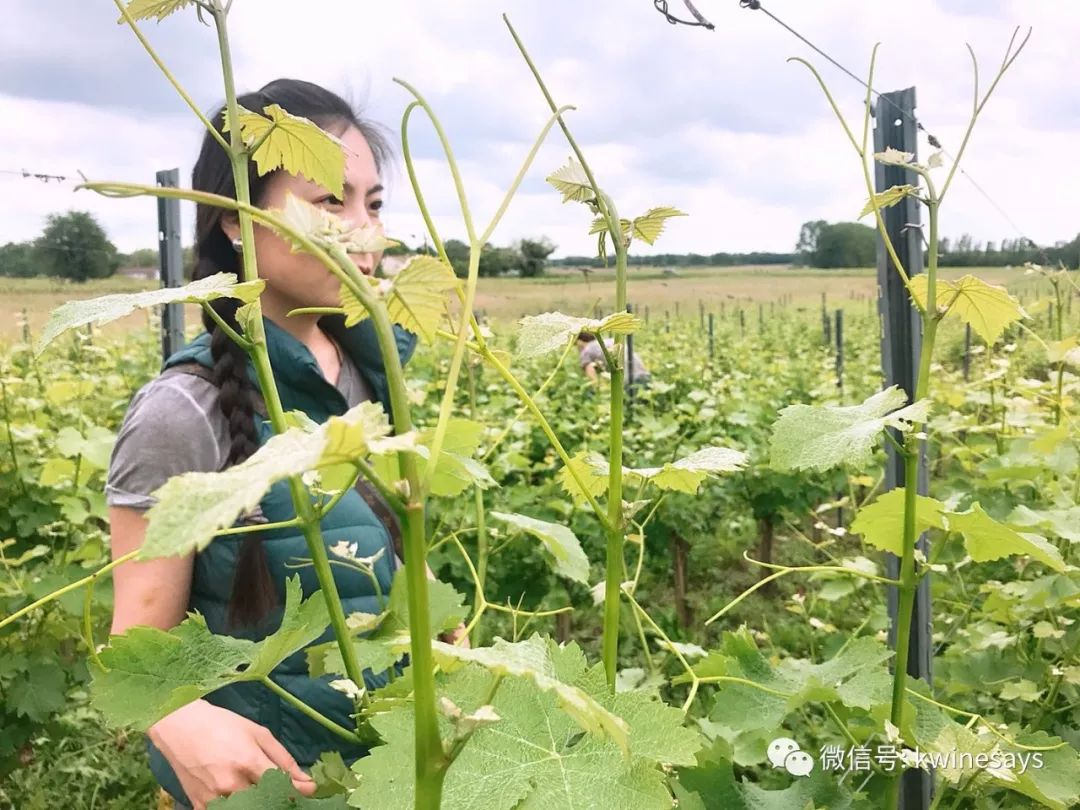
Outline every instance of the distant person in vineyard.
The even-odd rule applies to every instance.
[[[272,434],[248,356],[204,313],[204,333],[166,360],[162,372],[135,394],[125,415],[111,459],[106,486],[114,558],[140,547],[146,535],[145,511],[157,501],[151,494],[175,474],[220,471],[249,458]],[[204,809],[209,801],[249,787],[269,768],[284,769],[302,794],[311,796],[316,786],[306,771],[323,751],[338,751],[349,762],[368,753],[363,745],[346,743],[257,682],[226,686],[169,714],[148,730],[150,761],[154,775],[181,808]],[[114,634],[138,624],[170,629],[197,610],[213,633],[258,640],[280,625],[285,580],[299,572],[306,597],[318,588],[305,539],[294,527],[219,537],[197,555],[126,563],[115,570]],[[370,318],[345,329],[343,315],[285,315],[295,308],[340,306],[340,281],[313,257],[297,252],[271,231],[256,225],[254,242],[259,274],[267,283],[261,299],[269,355],[283,409],[301,411],[318,424],[368,399],[390,408],[386,378]],[[279,171],[260,177],[251,163],[248,178],[254,205],[280,209],[289,192],[357,224],[378,223],[383,194],[380,173],[390,156],[386,139],[339,97],[307,81],[279,80],[238,99],[241,107],[259,111],[272,104],[312,121],[342,140],[346,152],[345,191],[342,199],[302,177]],[[331,556],[379,557],[373,565],[382,595],[388,593],[400,559],[400,528],[395,514],[363,478],[322,520],[320,529]],[[194,280],[224,271],[241,274],[242,243],[236,214],[201,204],[197,207]],[[353,700],[329,686],[330,677],[310,678],[304,654],[298,652],[272,671],[272,680],[338,724],[352,727]],[[229,156],[207,132],[191,178],[194,189],[236,198]],[[380,603],[371,579],[351,567],[332,566],[345,612],[381,613]],[[286,481],[276,483],[239,525],[285,522],[295,516]],[[237,299],[222,298],[211,302],[215,313],[237,332]],[[395,325],[399,354],[407,360],[415,348],[416,336]],[[364,274],[372,274],[382,255],[356,254],[353,261]],[[360,687],[379,688],[389,675],[368,670]],[[211,119],[222,131],[224,109]],[[443,638],[452,642],[464,632],[461,627]]]
[[[607,370],[607,362],[597,336],[590,331],[581,331],[578,335],[576,342],[579,353],[579,363],[589,380],[595,384],[599,382],[599,372]],[[652,375],[637,353],[633,353],[632,364],[628,363],[630,357],[628,345],[624,353],[624,387],[634,390],[648,386]],[[615,340],[607,338],[604,344],[610,354],[614,351]]]

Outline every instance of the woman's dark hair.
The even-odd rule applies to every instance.
[[[592,342],[596,340],[596,336],[593,332],[582,330],[584,331],[580,331],[576,339],[588,343]]]
[[[313,83],[291,79],[279,79],[236,99],[241,107],[258,112],[275,103],[292,115],[304,117],[337,136],[353,126],[364,135],[380,173],[392,155],[387,138],[371,123],[362,119],[352,106],[337,95]],[[219,405],[228,425],[231,444],[225,466],[237,464],[251,456],[260,445],[254,419],[253,387],[247,375],[247,354],[222,331],[208,313],[203,312],[203,326],[211,336],[214,381],[220,390]],[[260,532],[246,533],[236,567],[227,619],[233,626],[254,625],[278,602],[276,589],[270,577]],[[224,209],[199,203],[196,212],[193,281],[221,272],[233,272],[241,279],[241,258],[221,226]],[[236,199],[235,185],[229,156],[207,132],[192,174],[192,188]],[[240,331],[235,315],[240,303],[237,299],[219,298],[209,304],[232,329]],[[261,204],[270,174],[259,176],[253,160],[247,170],[252,205]],[[211,119],[218,132],[223,132],[226,112],[224,106]]]

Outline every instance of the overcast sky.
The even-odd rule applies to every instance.
[[[854,125],[861,124],[862,89],[761,12],[741,9],[737,0],[695,0],[717,30],[668,25],[648,0],[457,0],[305,0],[236,0],[230,20],[237,85],[242,92],[284,75],[316,81],[347,96],[398,139],[401,114],[410,97],[392,78],[407,79],[433,104],[456,150],[478,230],[485,225],[547,116],[547,107],[499,15],[507,11],[559,103],[576,105],[566,118],[601,182],[626,217],[660,204],[677,206],[691,215],[674,221],[654,249],[639,245],[637,252],[791,251],[804,220],[854,220],[866,199],[857,159],[809,72],[785,58],[802,55],[819,67]],[[1080,4],[1072,0],[915,0],[890,4],[865,0],[765,0],[769,10],[861,76],[875,41],[881,41],[875,87],[882,91],[917,86],[919,120],[955,155],[971,108],[970,43],[979,57],[984,88],[989,82],[1015,26],[1034,27],[1032,39],[983,112],[962,165],[1005,213],[959,176],[942,215],[942,232],[995,241],[1024,234],[1042,244],[1071,238],[1080,230],[1074,195],[1080,184],[1080,163],[1070,157],[1080,137]],[[0,39],[0,243],[36,237],[48,213],[75,208],[94,211],[120,250],[156,246],[156,208],[153,200],[105,200],[65,182],[44,183],[5,172],[30,171],[152,184],[156,169],[178,167],[186,186],[201,135],[200,125],[162,77],[108,0],[5,0],[5,24]],[[557,255],[592,253],[587,209],[561,200],[542,178],[565,161],[570,150],[556,128],[495,235],[497,245],[544,234],[558,245]],[[224,98],[213,31],[187,10],[143,30],[199,105],[210,110]],[[443,238],[464,236],[456,199],[428,123],[414,114],[410,137],[425,192]],[[390,235],[417,242],[423,226],[401,162],[386,178],[390,189],[384,221]],[[189,243],[194,210],[183,208],[184,243]]]

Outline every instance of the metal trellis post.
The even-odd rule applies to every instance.
[[[879,235],[877,254],[882,363],[886,386],[899,385],[912,399],[915,389],[917,361],[921,347],[921,321]],[[882,152],[888,147],[911,153],[918,151],[914,112],[916,101],[915,87],[881,94],[875,110],[874,152]],[[899,258],[910,277],[924,271],[919,202],[909,196],[898,204],[882,211],[887,231]],[[932,650],[930,584],[928,575],[919,581],[914,604],[909,645],[908,674],[929,684],[932,680]],[[903,774],[900,810],[926,810],[930,807],[933,785],[933,773],[911,768]],[[877,193],[903,183],[918,184],[918,176],[912,171],[899,166],[875,163],[875,188]],[[904,461],[890,442],[886,446],[887,456],[885,490],[904,485]],[[887,597],[890,622],[889,640],[894,646],[897,624],[898,594],[896,587],[887,587]],[[929,487],[924,445],[919,454],[918,493],[926,496]],[[900,558],[886,553],[886,576],[898,580],[900,573]],[[917,539],[917,547],[929,557],[928,541],[925,533]],[[900,435],[894,432],[894,438],[902,442]]]
[[[178,199],[158,198],[158,234],[160,265],[160,279],[163,287],[179,287],[184,285],[180,233],[180,212]],[[184,309],[181,303],[164,304],[161,329],[163,360],[184,346]],[[175,188],[179,186],[179,169],[157,171],[156,176],[156,186]]]

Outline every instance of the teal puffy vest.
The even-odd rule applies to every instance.
[[[267,727],[303,767],[309,767],[326,750],[339,751],[347,762],[367,754],[367,749],[359,744],[351,746],[255,682],[226,686],[207,695],[206,700]],[[308,347],[264,316],[267,347],[283,410],[300,410],[318,424],[349,409],[344,396],[324,376]],[[211,632],[259,640],[280,625],[281,607],[271,611],[258,627],[239,631],[226,625],[233,578],[243,536],[216,537],[206,549],[196,555],[188,610],[202,613]],[[383,548],[385,552],[374,568],[383,594],[389,593],[396,563],[391,534],[369,492],[348,491],[321,523],[323,541],[329,547],[343,540],[358,543],[357,556],[371,556]],[[284,660],[270,675],[276,683],[340,725],[352,727],[353,702],[327,684],[337,676],[310,677],[303,650]],[[391,411],[386,376],[371,319],[345,329],[343,315],[321,317],[319,324],[347,353],[387,413]],[[304,536],[294,527],[262,532],[271,578],[277,584],[279,604],[283,604],[285,579],[299,575],[305,599],[319,589]],[[381,613],[372,582],[363,573],[340,566],[331,566],[345,612]],[[268,522],[285,521],[296,517],[287,481],[274,483],[259,504]],[[161,371],[194,363],[212,369],[209,334],[205,332],[166,360]],[[179,801],[189,803],[172,768],[156,747],[148,741],[151,769],[158,782]],[[395,325],[395,339],[403,364],[415,350],[416,335]],[[274,434],[271,424],[257,413],[255,417],[260,446]],[[389,674],[364,671],[365,686],[370,690],[386,684]],[[257,377],[249,360],[248,376],[257,391]],[[316,644],[334,639],[329,627]]]

